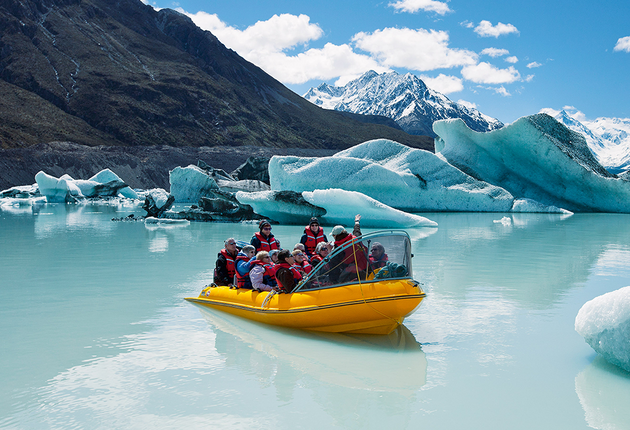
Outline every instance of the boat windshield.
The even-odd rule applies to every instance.
[[[373,282],[388,279],[403,279],[412,278],[411,257],[411,245],[409,237],[405,231],[399,230],[387,230],[363,235],[349,241],[342,246],[335,249],[311,271],[309,275],[293,292],[335,287],[340,285]]]

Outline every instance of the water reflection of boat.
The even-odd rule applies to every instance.
[[[425,355],[412,333],[404,326],[400,326],[389,334],[380,336],[299,331],[280,327],[273,328],[262,326],[254,322],[222,313],[218,313],[200,306],[201,314],[215,329],[222,353],[243,355],[243,349],[232,345],[236,342],[243,342],[250,347],[269,356],[280,365],[287,363],[300,375],[306,374],[322,382],[350,388],[377,391],[392,391],[410,394],[417,390],[426,383],[427,360]],[[250,360],[246,360],[247,365],[251,365]]]
[[[242,289],[231,289],[227,287],[205,287],[198,298],[186,298],[191,302],[268,324],[317,331],[374,334],[388,334],[401,325],[404,319],[418,308],[425,296],[417,281],[413,280],[411,270],[411,248],[409,236],[403,231],[381,231],[364,235],[337,249],[314,269],[304,281],[290,294],[278,294]],[[373,243],[380,243],[386,251],[388,259],[382,267],[374,267],[370,264],[343,264],[349,260],[369,262],[368,253]]]

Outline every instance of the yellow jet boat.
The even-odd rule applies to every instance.
[[[289,295],[217,286],[205,286],[198,298],[185,298],[190,302],[267,324],[314,331],[373,334],[388,334],[402,324],[404,319],[419,307],[425,295],[419,283],[412,279],[411,242],[407,233],[399,230],[375,232],[361,236],[337,249],[316,266],[306,278]],[[384,254],[379,261],[370,260],[369,253],[375,243],[384,249]],[[348,254],[359,264],[348,264]]]

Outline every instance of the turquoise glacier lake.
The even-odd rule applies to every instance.
[[[413,278],[423,283],[427,298],[403,326],[388,336],[318,334],[271,327],[200,308],[183,299],[198,294],[211,280],[216,255],[228,236],[248,241],[257,228],[254,224],[194,223],[184,226],[150,227],[141,222],[113,222],[111,218],[145,214],[137,205],[45,205],[0,209],[0,429],[383,429],[630,429],[630,374],[603,361],[574,330],[574,319],[583,304],[597,296],[630,285],[630,215],[594,214],[575,215],[458,213],[421,214],[438,223],[438,228],[407,229],[413,243]],[[273,226],[273,232],[285,247],[292,247],[301,237],[303,226]]]

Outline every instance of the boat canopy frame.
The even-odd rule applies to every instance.
[[[349,285],[363,284],[396,279],[412,279],[412,265],[411,240],[407,232],[403,230],[392,229],[376,231],[359,236],[340,247],[335,249],[317,265],[293,291],[293,293],[326,289]],[[385,250],[385,259],[377,262],[370,261],[371,250],[375,243],[381,244]],[[353,251],[346,256],[346,249]],[[356,258],[359,253],[363,254],[362,258]],[[360,267],[363,260],[365,267]],[[342,264],[351,260],[350,264]],[[352,273],[356,270],[356,276]]]

